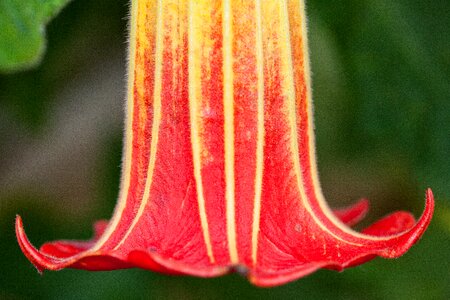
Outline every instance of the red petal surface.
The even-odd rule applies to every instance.
[[[27,257],[40,270],[56,270],[68,267],[91,270],[106,270],[135,267],[171,274],[186,274],[209,277],[235,271],[246,274],[253,283],[262,286],[279,285],[306,275],[320,268],[341,269],[359,264],[376,256],[391,258],[400,256],[418,240],[431,220],[434,204],[432,192],[428,189],[425,211],[417,223],[409,213],[397,212],[379,221],[360,233],[348,228],[363,218],[368,209],[368,202],[364,199],[353,206],[333,212],[329,209],[320,189],[315,156],[306,26],[303,0],[263,1],[214,0],[206,1],[134,0],[132,7],[130,58],[124,160],[119,200],[110,223],[96,223],[94,240],[86,242],[61,241],[44,244],[39,251],[32,246],[26,237],[20,216],[16,221],[16,231],[20,246]]]
[[[352,226],[357,224],[358,223],[364,218],[367,213],[369,209],[369,202],[367,199],[363,199],[351,206],[339,209],[335,209],[333,212],[336,217],[342,222],[348,226]]]

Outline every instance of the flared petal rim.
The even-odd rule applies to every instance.
[[[171,258],[160,255],[155,251],[140,249],[131,250],[128,254],[124,255],[114,251],[106,251],[100,250],[92,251],[92,247],[104,231],[106,227],[106,220],[94,224],[95,234],[92,240],[85,242],[64,240],[44,244],[39,251],[29,241],[25,233],[22,218],[17,215],[16,220],[16,233],[20,247],[26,256],[39,272],[46,270],[59,270],[65,268],[71,268],[95,271],[101,271],[136,267],[173,275],[191,275],[201,277],[216,277],[232,272],[240,267],[234,266],[189,265]],[[297,268],[291,268],[284,273],[279,271],[273,272],[269,271],[264,272],[247,265],[240,269],[248,270],[247,275],[252,283],[259,286],[274,286],[303,277],[321,268],[326,268],[340,271],[346,268],[356,266],[376,257],[395,258],[405,253],[421,236],[430,222],[434,208],[434,200],[432,192],[428,189],[426,195],[426,205],[423,213],[417,222],[410,213],[401,211],[393,213],[377,221],[362,231],[365,235],[384,238],[378,241],[387,245],[384,249],[370,250],[355,254],[352,259],[344,262],[330,260],[313,262],[301,265]],[[367,200],[363,199],[351,207],[339,210],[337,215],[344,223],[353,224],[361,219],[368,209],[369,205]]]

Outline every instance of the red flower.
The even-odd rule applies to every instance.
[[[200,1],[134,0],[132,6],[129,87],[123,172],[120,196],[113,218],[109,223],[96,223],[96,237],[90,242],[61,241],[44,244],[39,251],[32,246],[25,235],[20,216],[16,221],[17,236],[22,250],[39,271],[46,269],[56,270],[68,267],[91,270],[108,270],[133,267],[139,267],[165,273],[184,274],[206,277],[216,276],[235,270],[245,272],[254,284],[265,286],[279,285],[306,275],[320,268],[341,269],[360,264],[377,256],[391,258],[401,256],[420,238],[430,221],[434,205],[432,192],[428,189],[425,212],[417,223],[408,212],[396,212],[382,219],[359,234],[343,224],[352,225],[361,219],[368,209],[368,202],[364,200],[349,208],[332,212],[326,204],[319,185],[314,148],[311,93],[304,10],[304,1],[262,1],[204,0]]]

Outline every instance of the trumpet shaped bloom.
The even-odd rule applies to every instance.
[[[348,227],[361,219],[369,208],[365,199],[351,207],[333,211],[326,204],[319,185],[314,148],[311,92],[304,0],[239,1],[235,0],[132,0],[127,111],[122,179],[119,199],[112,220],[95,224],[95,238],[89,242],[61,241],[46,243],[38,250],[32,246],[25,235],[21,218],[17,216],[16,231],[21,249],[39,271],[72,268],[91,270],[107,270],[138,267],[165,273],[212,277],[236,270],[245,273],[254,284],[262,286],[280,285],[306,275],[320,268],[341,269],[360,264],[377,256],[392,258],[401,256],[420,238],[430,221],[434,205],[432,192],[427,190],[425,211],[417,223],[411,214],[397,211],[375,223],[360,233]]]

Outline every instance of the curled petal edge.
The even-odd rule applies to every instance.
[[[59,270],[65,268],[70,268],[99,271],[130,268],[137,267],[171,275],[191,275],[201,277],[216,277],[235,271],[243,270],[253,284],[265,287],[273,286],[288,282],[305,276],[321,268],[326,268],[341,271],[346,268],[356,266],[372,259],[378,256],[386,258],[396,258],[404,254],[420,238],[430,222],[434,209],[434,199],[432,191],[428,189],[426,193],[426,203],[424,211],[416,223],[412,214],[403,211],[395,212],[381,219],[362,231],[363,235],[381,238],[377,242],[387,244],[383,250],[367,251],[355,256],[350,260],[344,262],[334,261],[321,261],[299,266],[298,270],[292,269],[285,273],[266,273],[236,266],[205,266],[201,268],[189,265],[167,257],[163,257],[154,251],[138,250],[131,251],[125,256],[113,251],[91,250],[96,241],[102,234],[106,225],[105,221],[97,222],[95,226],[95,236],[93,240],[87,242],[69,241],[61,241],[44,244],[39,251],[32,245],[25,234],[22,218],[18,215],[16,219],[16,233],[20,247],[25,255],[41,274],[44,270]],[[364,199],[350,207],[336,211],[336,215],[344,223],[351,225],[362,219],[369,207],[368,201]]]
[[[369,261],[377,257],[390,258],[398,258],[407,252],[421,237],[428,226],[432,218],[434,210],[434,197],[431,189],[427,189],[426,194],[426,201],[424,210],[417,222],[410,213],[402,211],[395,212],[377,221],[362,231],[362,234],[368,237],[376,237],[381,238],[378,242],[387,244],[383,250],[368,251],[355,256],[350,260],[344,262],[334,261],[330,261],[314,262],[307,266],[303,265],[297,271],[291,269],[284,274],[279,272],[275,274],[260,274],[250,273],[248,277],[250,282],[255,285],[263,287],[270,287],[293,281],[310,274],[322,268],[325,268],[338,271],[342,271],[347,268],[354,267]]]

